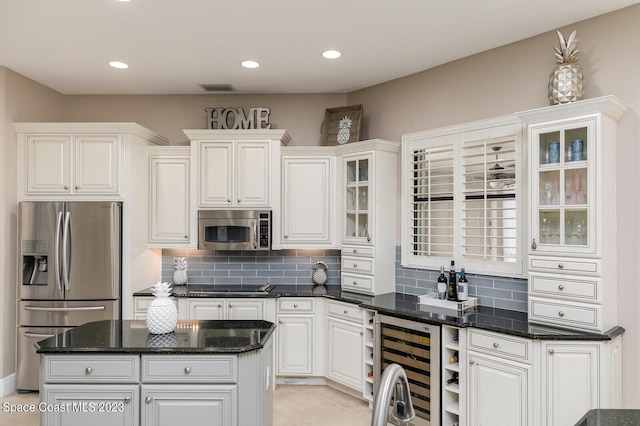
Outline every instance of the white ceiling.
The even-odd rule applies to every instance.
[[[132,0],[127,3],[114,0],[0,0],[0,64],[64,94],[205,94],[200,84],[231,84],[237,93],[345,93],[415,73],[444,63],[526,38],[636,3],[640,0],[279,0]],[[331,61],[322,58],[321,51],[335,48],[343,53],[340,59]],[[111,60],[120,60],[131,65],[128,70],[116,70],[106,64]],[[262,65],[257,69],[244,69],[239,64],[244,59],[254,59]]]

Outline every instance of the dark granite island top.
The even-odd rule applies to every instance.
[[[588,411],[586,415],[574,426],[625,426],[640,425],[640,410],[636,409],[595,409]]]
[[[275,329],[275,325],[271,322],[258,320],[201,320],[179,321],[174,332],[158,335],[149,333],[144,320],[105,320],[82,325],[36,343],[36,352],[43,354],[58,354],[65,353],[88,354],[92,353],[147,354],[161,353],[166,354],[238,354],[262,349]]]

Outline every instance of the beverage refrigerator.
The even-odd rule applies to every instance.
[[[18,253],[17,294],[18,298],[17,315],[17,345],[16,388],[21,391],[39,390],[39,357],[32,347],[34,343],[52,336],[62,340],[66,338],[65,330],[93,321],[121,318],[121,269],[122,255],[121,235],[122,205],[117,202],[20,202],[18,206]]]

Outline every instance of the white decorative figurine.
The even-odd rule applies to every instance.
[[[177,323],[178,315],[176,306],[170,298],[171,291],[170,284],[166,282],[157,282],[153,287],[153,293],[156,298],[150,304],[147,312],[146,323],[150,333],[155,334],[163,334],[173,332]]]
[[[185,257],[174,257],[174,273],[173,278],[174,284],[178,285],[182,285],[187,283],[188,276],[187,271],[188,266],[187,261]]]

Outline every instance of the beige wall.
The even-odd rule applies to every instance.
[[[17,152],[16,134],[11,123],[19,121],[60,121],[62,116],[63,96],[8,69],[0,66],[0,197],[0,277],[0,284],[3,288],[0,300],[0,358],[0,380],[5,379],[15,372],[16,312],[16,218],[17,192],[16,182],[17,172],[16,166]]]
[[[206,127],[204,107],[263,106],[272,107],[271,122],[274,128],[288,128],[295,145],[318,145],[324,109],[332,107],[356,104],[364,104],[363,138],[381,138],[399,141],[402,134],[452,124],[497,116],[548,105],[546,90],[548,76],[554,64],[553,48],[557,43],[556,33],[551,32],[400,79],[345,95],[246,95],[153,96],[60,96],[34,83],[25,84],[23,80],[10,71],[5,99],[20,101],[4,114],[3,153],[4,170],[0,178],[13,177],[15,137],[8,123],[23,120],[106,121],[135,121],[169,138],[171,145],[187,142],[181,129]],[[639,286],[636,282],[640,272],[640,233],[637,219],[640,215],[640,117],[640,57],[637,53],[637,43],[640,38],[640,4],[629,8],[559,29],[567,36],[575,28],[580,42],[580,61],[586,74],[586,98],[615,94],[631,107],[619,124],[618,211],[617,235],[626,250],[618,252],[619,276],[619,322],[625,328],[623,366],[624,372],[623,393],[625,407],[640,408],[640,369],[636,367],[640,354]],[[3,197],[0,231],[10,230],[11,241],[3,240],[0,247],[0,262],[13,262],[15,194]],[[4,303],[11,314],[2,313],[2,348],[12,343],[14,316],[15,295],[12,284],[6,286]],[[12,370],[12,355],[3,354],[1,359],[3,377]],[[1,268],[5,284],[13,282],[13,268]],[[4,183],[10,194],[16,189]],[[60,105],[65,107],[58,115]]]

